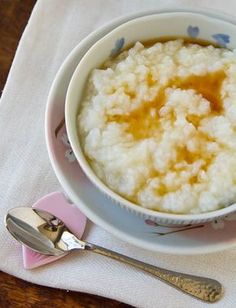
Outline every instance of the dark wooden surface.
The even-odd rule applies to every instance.
[[[61,290],[35,285],[16,278],[0,271],[0,307],[3,308],[32,307],[36,308],[43,307],[63,308],[84,307],[113,307],[128,308],[128,305],[104,298],[92,295],[76,292],[68,292],[65,290]],[[0,89],[2,90],[6,81],[9,70],[21,35],[26,25],[36,0],[0,0]]]
[[[16,308],[20,307],[31,308],[29,307],[36,308],[44,307],[47,308],[61,308],[90,307],[119,308],[131,307],[130,306],[108,299],[92,295],[76,292],[55,289],[42,286],[38,286],[21,280],[0,271],[0,308]]]

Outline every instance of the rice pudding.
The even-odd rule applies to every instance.
[[[125,198],[143,207],[158,211],[183,214],[208,212],[230,205],[236,198],[236,53],[226,49],[188,43],[178,39],[165,42],[159,42],[147,47],[138,42],[131,48],[123,52],[117,57],[106,62],[102,68],[93,70],[88,80],[78,116],[78,131],[82,148],[95,174],[110,188]]]

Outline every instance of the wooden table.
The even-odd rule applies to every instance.
[[[32,307],[36,308],[43,307],[53,308],[74,307],[114,307],[112,308],[118,307],[127,308],[131,306],[112,300],[92,295],[76,292],[69,292],[65,290],[61,290],[35,285],[16,278],[0,271],[0,307],[3,308]],[[36,0],[0,0],[0,90],[2,91],[13,59],[18,42],[30,15]]]

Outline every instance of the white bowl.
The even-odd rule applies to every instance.
[[[122,240],[130,243],[144,249],[167,253],[184,255],[189,254],[193,255],[209,253],[234,247],[236,244],[235,231],[236,233],[236,213],[225,218],[194,226],[164,227],[150,220],[146,220],[139,216],[128,212],[115,204],[96,188],[84,174],[76,160],[73,161],[74,157],[71,148],[66,139],[66,132],[64,122],[64,113],[66,93],[72,75],[79,62],[86,52],[95,42],[120,24],[137,17],[162,12],[167,12],[171,9],[162,10],[137,13],[119,18],[110,22],[92,33],[77,45],[70,53],[66,59],[62,64],[52,84],[48,98],[45,119],[46,140],[48,153],[52,166],[59,181],[70,200],[92,221],[112,234]],[[220,14],[211,10],[208,14],[222,18],[229,21],[231,17]],[[200,13],[205,14],[205,10]]]
[[[172,214],[155,211],[138,206],[127,200],[116,193],[108,187],[99,179],[91,168],[83,153],[77,131],[76,120],[80,103],[88,76],[92,69],[100,67],[102,63],[110,57],[118,53],[127,46],[137,41],[144,41],[155,38],[172,36],[198,38],[216,43],[225,47],[233,48],[236,47],[236,25],[230,22],[198,13],[184,12],[171,12],[167,13],[162,13],[136,18],[121,25],[109,33],[93,45],[88,51],[77,66],[69,85],[66,98],[65,117],[68,136],[71,146],[78,161],[81,167],[90,180],[104,193],[122,207],[143,217],[166,225],[196,223],[210,221],[236,211],[236,203],[220,210],[199,214]]]

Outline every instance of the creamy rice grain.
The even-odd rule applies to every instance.
[[[143,207],[163,212],[180,213],[198,213],[212,211],[231,204],[236,198],[236,55],[231,51],[210,46],[204,47],[197,44],[186,44],[181,40],[175,40],[162,43],[157,43],[147,49],[139,42],[132,48],[122,53],[116,58],[107,62],[103,68],[93,70],[87,84],[83,101],[78,117],[78,129],[83,150],[93,170],[103,182],[113,190],[127,199]]]

